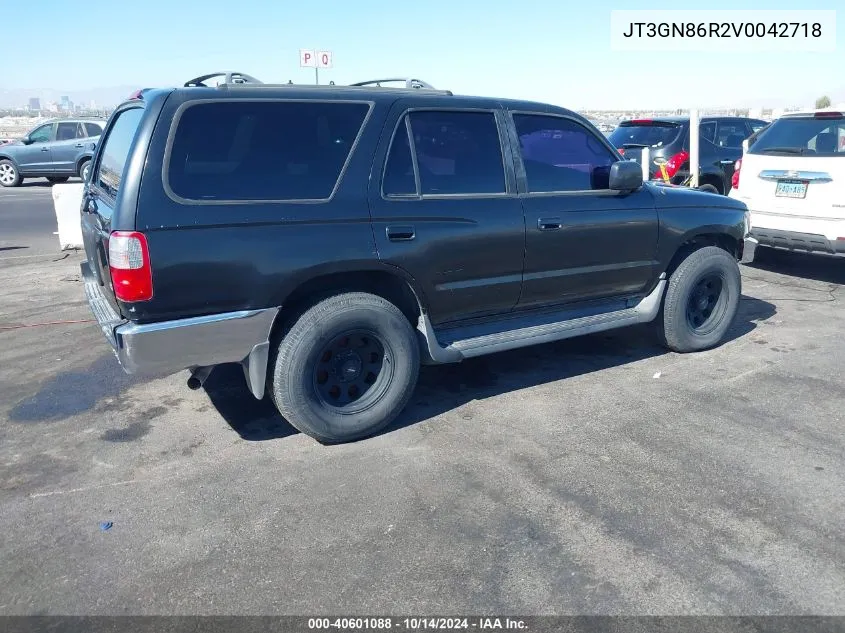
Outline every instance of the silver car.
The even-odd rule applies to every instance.
[[[66,182],[70,177],[78,176],[86,180],[96,144],[105,125],[105,121],[101,119],[59,119],[40,124],[19,140],[11,143],[0,145],[0,186],[13,187],[20,185],[25,178],[34,178],[45,177],[52,183]]]

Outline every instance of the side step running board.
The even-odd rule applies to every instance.
[[[567,318],[566,313],[530,315],[520,318],[507,319],[497,325],[502,329],[480,333],[478,328],[467,327],[450,331],[449,338],[454,339],[442,344],[426,313],[420,317],[417,328],[423,337],[431,359],[436,363],[453,363],[468,358],[539,344],[545,343],[626,326],[653,321],[658,315],[667,282],[663,274],[653,291],[633,307],[607,312]],[[445,338],[442,331],[440,337]]]

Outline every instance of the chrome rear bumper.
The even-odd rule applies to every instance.
[[[82,265],[82,276],[89,305],[120,363],[127,373],[167,375],[187,369],[237,362],[242,363],[250,390],[258,398],[263,398],[271,329],[279,308],[247,310],[146,324],[133,323],[121,318],[106,299],[97,280],[85,261]]]

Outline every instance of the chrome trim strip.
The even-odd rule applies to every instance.
[[[759,178],[766,180],[797,180],[815,182],[830,182],[834,179],[826,172],[811,171],[789,170],[764,170],[759,173]]]

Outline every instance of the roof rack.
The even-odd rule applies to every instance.
[[[351,84],[351,86],[360,87],[370,86],[383,87],[382,84],[400,82],[404,84],[403,88],[414,89],[435,89],[432,85],[422,80],[413,78],[388,78],[386,79],[381,79],[365,81]]]
[[[191,79],[183,85],[186,87],[210,87],[204,82],[216,77],[224,77],[220,84],[262,84],[263,82],[245,73],[239,72],[216,72]]]
[[[438,90],[428,83],[422,80],[414,78],[392,78],[369,80],[346,85],[336,85],[333,81],[323,85],[303,84],[296,84],[290,80],[283,84],[277,84],[273,83],[267,84],[244,73],[234,72],[218,72],[195,78],[185,83],[185,87],[210,87],[204,82],[215,77],[224,77],[217,85],[218,88],[225,89],[235,85],[256,85],[268,88],[286,87],[331,89],[354,88],[365,89],[375,87],[402,90],[424,90],[439,94],[452,96],[453,92],[446,90]],[[397,84],[401,84],[397,86],[386,86],[383,84]]]

